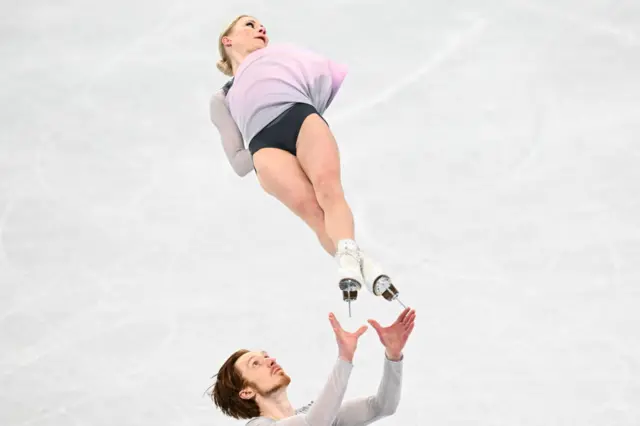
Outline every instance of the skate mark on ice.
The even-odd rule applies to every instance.
[[[522,176],[527,170],[531,168],[544,146],[543,125],[542,115],[539,110],[534,118],[535,123],[532,129],[532,141],[529,146],[528,151],[511,169],[510,179],[501,179],[496,184],[494,188],[494,192],[503,191],[515,185],[518,185]],[[587,123],[580,122],[572,126],[563,126],[562,131],[563,137],[569,138],[582,134],[587,134],[614,126],[619,126],[640,120],[640,109],[633,109],[622,111],[614,116],[606,117],[600,117]]]
[[[545,122],[545,113],[546,111],[542,106],[538,105],[534,110],[533,121],[531,132],[531,138],[529,143],[520,159],[516,161],[514,165],[510,169],[505,179],[500,178],[497,187],[511,186],[519,181],[523,173],[534,164],[540,153],[543,145],[543,140],[542,135]]]
[[[95,399],[95,394],[88,393],[70,401],[65,405],[54,407],[48,410],[41,410],[38,416],[35,416],[21,423],[20,426],[28,426],[40,423],[45,420],[66,414],[73,409],[80,406],[86,402]],[[118,369],[118,375],[127,376],[132,376],[141,371],[148,370],[150,359],[162,350],[166,349],[170,341],[175,337],[177,329],[177,324],[174,317],[174,321],[170,325],[170,331],[158,346],[153,354],[139,360],[137,364],[134,368],[128,369],[124,372]],[[138,378],[134,380],[137,387],[147,382]],[[126,324],[128,322],[122,321],[116,325]],[[122,380],[127,380],[127,377],[122,377]],[[102,331],[110,331],[108,329]]]
[[[418,66],[417,70],[410,74],[404,79],[397,84],[386,89],[376,96],[336,114],[332,121],[339,122],[350,119],[357,115],[370,109],[394,96],[399,91],[409,85],[419,80],[424,76],[440,67],[448,59],[455,53],[468,44],[476,40],[478,35],[482,33],[488,26],[488,22],[483,19],[478,19],[465,31],[456,35],[451,41],[440,50],[435,52],[432,58]]]
[[[83,307],[74,310],[74,315],[59,324],[41,340],[27,346],[20,348],[19,361],[12,364],[11,368],[0,373],[0,378],[14,374],[21,369],[30,366],[50,354],[83,339],[89,338],[95,335],[95,329],[86,326],[93,321],[96,313],[100,312],[104,303],[98,299],[95,303],[83,305]],[[27,306],[48,296],[51,291],[43,291],[20,305],[15,305],[3,318],[15,312],[19,312],[21,307]],[[105,333],[134,321],[135,317],[128,316],[116,322],[109,323],[109,326],[100,331]],[[96,274],[94,276],[97,289],[104,291],[109,289],[109,279]],[[170,331],[163,342],[157,346],[161,347],[165,345],[174,337],[176,329],[175,311],[169,326]],[[138,312],[146,312],[142,309],[146,306],[154,306],[154,301],[137,304],[135,307]],[[167,311],[166,304],[159,300],[157,308]],[[55,288],[57,283],[50,286]]]
[[[7,219],[10,215],[14,205],[15,204],[13,195],[11,195],[4,210],[0,216],[0,267],[6,270],[10,270],[13,269],[6,250],[3,237]],[[4,321],[9,316],[20,310],[21,307],[28,305],[34,300],[46,293],[46,290],[41,289],[38,293],[32,294],[27,298],[18,303],[15,302],[7,308],[4,312],[0,312],[0,321]],[[13,283],[14,286],[21,284],[19,283]],[[3,285],[7,285],[5,282]]]
[[[64,346],[60,343],[67,336],[73,336],[65,342],[69,344],[78,339],[85,338],[87,334],[85,325],[91,321],[93,315],[98,312],[103,304],[102,300],[98,299],[92,303],[84,303],[80,306],[74,306],[73,315],[57,324],[45,337],[38,341],[19,349],[19,362],[15,362],[10,368],[0,373],[0,379],[5,376],[13,374],[18,370],[28,366],[38,361],[45,356]],[[0,317],[1,320],[11,315],[25,310],[30,306],[54,294],[63,279],[59,278],[54,281],[50,281],[48,286],[40,287],[40,291],[23,300],[19,304],[15,304]],[[108,274],[103,276],[88,269],[84,271],[91,276],[91,280],[94,284],[95,294],[99,291],[103,294],[110,293],[111,285]],[[131,256],[122,258],[112,269],[116,269],[131,260]]]
[[[67,107],[76,103],[85,96],[95,85],[99,81],[115,70],[123,62],[127,59],[135,56],[136,50],[148,43],[158,39],[160,35],[168,33],[174,28],[185,24],[178,19],[176,22],[177,11],[181,7],[177,6],[171,8],[164,19],[123,46],[115,53],[103,60],[99,67],[84,80],[79,82],[77,87],[76,87],[62,99],[67,99]],[[42,164],[42,151],[46,146],[55,144],[55,138],[45,137],[44,135],[40,137],[44,140],[36,152],[35,169],[37,180],[40,185],[45,191],[49,195],[53,194],[51,187],[47,184],[44,175]],[[54,128],[53,122],[47,125],[39,123],[44,128]],[[83,109],[87,106],[82,105]],[[201,18],[199,14],[197,18]]]
[[[517,4],[523,8],[540,14],[546,16],[566,21],[576,25],[588,31],[609,36],[613,38],[619,43],[634,46],[640,46],[640,36],[630,30],[626,30],[615,26],[607,22],[595,21],[585,18],[574,13],[569,13],[555,8],[543,6],[527,1],[522,1]]]
[[[125,45],[115,54],[106,59],[92,76],[83,82],[82,87],[73,98],[78,99],[95,84],[95,82],[107,75],[117,68],[124,60],[133,56],[138,49],[151,41],[157,40],[159,36],[168,32],[174,27],[181,23],[176,21],[176,16],[179,16],[178,10],[184,7],[174,6],[169,10],[164,19]]]
[[[148,310],[141,309],[146,305],[137,305],[139,317],[124,314],[121,320],[108,323],[106,327],[102,321],[98,324],[103,327],[98,330],[93,326],[96,319],[85,315],[80,318],[75,317],[67,322],[64,327],[58,327],[55,333],[49,336],[46,341],[29,347],[30,352],[21,354],[21,362],[13,364],[10,369],[3,371],[0,378],[15,374],[18,370],[28,367],[44,358],[48,355],[64,349],[75,344],[79,344],[82,340],[95,338],[101,334],[107,334],[119,329],[125,329],[127,325],[138,323],[142,319],[146,319],[145,314]],[[168,330],[159,343],[154,343],[154,349],[126,370],[128,374],[136,373],[146,368],[149,359],[164,350],[175,337],[177,332],[177,322],[174,314],[170,319],[162,319],[162,323]],[[88,313],[93,314],[100,311],[100,306],[92,308]],[[159,309],[165,308],[166,304],[159,302]]]
[[[11,194],[8,199],[4,209],[0,215],[0,265],[5,265],[9,266],[9,260],[5,249],[3,236],[7,218],[9,215],[13,205],[13,197]]]

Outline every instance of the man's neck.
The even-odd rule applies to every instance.
[[[295,414],[295,410],[289,401],[285,390],[283,390],[275,393],[264,399],[263,399],[258,402],[262,416],[272,418],[277,420],[293,416]]]

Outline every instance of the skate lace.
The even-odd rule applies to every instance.
[[[342,256],[350,256],[355,259],[358,263],[362,264],[363,258],[361,251],[350,247],[347,247],[336,254],[337,258],[342,258]]]

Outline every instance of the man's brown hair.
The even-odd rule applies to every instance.
[[[240,398],[239,393],[248,383],[235,366],[236,361],[243,355],[249,351],[245,349],[240,349],[232,354],[224,363],[218,372],[211,396],[214,403],[223,413],[237,419],[251,419],[260,415],[260,409],[254,399],[244,399]]]

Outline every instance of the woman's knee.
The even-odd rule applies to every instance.
[[[341,202],[344,198],[344,194],[340,178],[338,172],[328,172],[326,173],[322,173],[317,176],[313,183],[314,190],[319,204],[322,207],[329,206],[337,202]]]
[[[306,222],[310,226],[315,229],[316,227],[321,226],[324,222],[324,212],[314,196],[305,195],[297,198],[293,201],[292,206],[293,211]]]
[[[322,226],[324,222],[324,212],[319,204],[313,184],[303,170],[295,156],[276,149],[265,148],[254,154],[254,163],[256,167],[256,175],[263,190],[268,194],[276,198],[307,223],[314,228]]]
[[[310,225],[316,226],[324,222],[324,212],[319,204],[312,186],[308,180],[305,181],[302,176],[299,176],[300,181],[296,183],[290,181],[286,186],[281,183],[277,183],[267,178],[261,179],[259,178],[260,184],[265,192],[280,201],[294,213]],[[289,176],[291,180],[296,181],[295,176]]]

